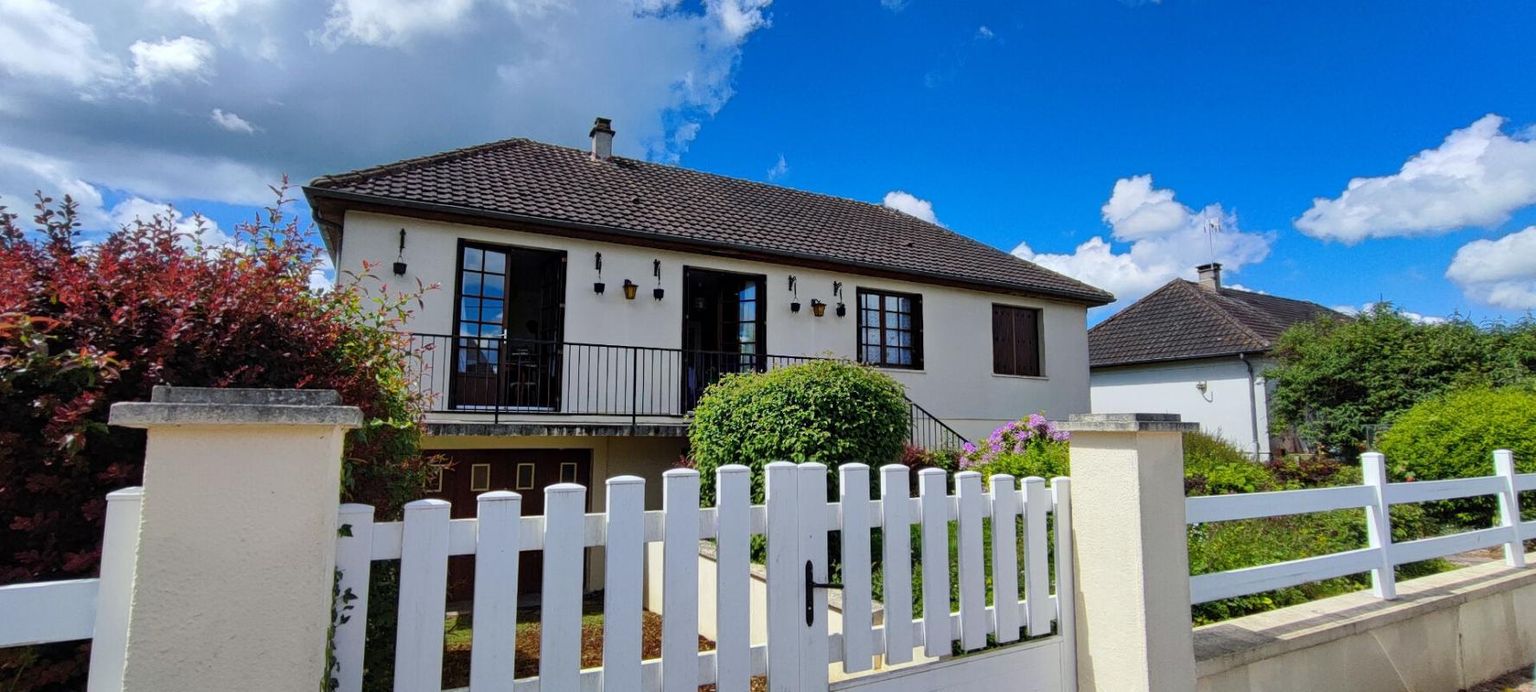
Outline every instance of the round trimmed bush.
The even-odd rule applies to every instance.
[[[1458,391],[1417,404],[1398,417],[1378,441],[1379,449],[1386,457],[1390,475],[1394,481],[1433,480],[1485,476],[1493,474],[1492,452],[1497,449],[1511,449],[1514,453],[1517,469],[1521,473],[1536,471],[1536,390],[1524,386],[1498,389],[1477,388]],[[1494,507],[1493,498],[1484,497],[1437,503],[1432,511],[1442,522],[1486,529]]]
[[[812,361],[765,372],[728,375],[707,389],[697,404],[689,431],[691,457],[701,476],[701,501],[714,502],[714,472],[720,465],[744,464],[752,468],[753,502],[763,502],[763,468],[772,461],[817,461],[827,465],[830,473],[843,463],[860,462],[875,467],[900,461],[909,435],[909,410],[902,386],[886,374],[847,361]]]

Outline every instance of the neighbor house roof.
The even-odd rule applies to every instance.
[[[1097,306],[1114,300],[1111,294],[913,216],[873,204],[618,157],[596,161],[586,151],[520,139],[512,139],[315,179],[305,190],[330,247],[339,248],[342,214],[349,208],[510,227],[536,226],[547,232],[782,261],[793,264],[861,269],[864,273],[992,291],[1051,297]]]
[[[1230,288],[1208,288],[1187,280],[1175,279],[1091,329],[1088,334],[1091,367],[1111,366],[1267,352],[1288,327],[1324,315],[1343,316],[1318,304]]]

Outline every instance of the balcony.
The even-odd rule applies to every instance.
[[[411,348],[417,355],[416,387],[429,398],[429,428],[436,434],[600,434],[681,436],[686,433],[687,421],[703,390],[727,374],[768,370],[819,358],[536,340],[460,336],[411,333]],[[916,403],[908,400],[911,444],[926,449],[958,449],[965,439]]]

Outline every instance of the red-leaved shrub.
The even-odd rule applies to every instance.
[[[367,272],[330,291],[312,292],[308,281],[320,262],[319,250],[306,240],[297,221],[284,213],[283,185],[274,208],[236,230],[234,244],[207,248],[198,234],[179,233],[169,213],[131,224],[91,243],[80,240],[75,206],[67,196],[61,204],[39,195],[31,229],[24,230],[16,215],[0,207],[0,584],[89,577],[97,572],[106,493],[141,482],[144,432],[106,425],[112,402],[147,400],[154,385],[333,389],[364,412],[366,426],[348,435],[343,500],[371,503],[389,517],[419,489],[428,465],[419,452],[421,402],[409,383],[407,343],[393,330],[416,298],[361,291]],[[0,679],[23,690],[78,689],[83,678],[87,645],[69,644],[0,651]]]

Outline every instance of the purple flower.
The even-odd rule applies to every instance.
[[[1028,426],[1032,428],[1036,428],[1047,425],[1048,421],[1040,414],[1036,413],[1037,414],[1031,414],[1028,418]]]
[[[971,454],[975,453],[977,449],[975,444],[969,442],[965,442],[962,448],[965,454]]]

